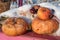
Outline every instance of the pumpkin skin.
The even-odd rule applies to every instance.
[[[49,34],[53,33],[58,29],[59,23],[54,19],[47,20],[43,21],[45,20],[40,20],[39,18],[35,18],[32,22],[32,29],[35,33],[40,34]]]
[[[45,20],[51,19],[50,18],[54,15],[51,14],[51,10],[47,8],[43,7],[40,7],[38,10],[37,15],[40,19]]]
[[[6,34],[7,35],[11,36],[15,36],[24,34],[27,30],[28,26],[26,22],[21,18],[17,18],[13,19],[14,18],[9,18],[4,22],[6,23],[2,24],[2,32]]]

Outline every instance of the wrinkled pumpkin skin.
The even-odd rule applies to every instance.
[[[44,7],[40,7],[38,10],[37,15],[40,19],[45,20],[51,19],[50,18],[54,15],[50,14],[52,13],[50,9]]]
[[[2,30],[4,34],[5,33],[7,35],[14,36],[24,34],[27,30],[28,25],[27,24],[22,18],[18,18],[14,19],[12,18],[8,18],[2,26]]]
[[[58,28],[59,23],[54,19],[46,20],[46,21],[38,19],[40,18],[35,18],[32,22],[32,29],[35,33],[40,34],[50,34],[56,31]]]

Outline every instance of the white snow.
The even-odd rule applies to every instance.
[[[25,12],[28,11],[31,7],[31,5],[27,4],[28,5],[23,5],[23,6],[18,8],[19,11],[23,11],[22,10]]]
[[[19,17],[20,16],[19,13],[21,13],[22,10],[25,12],[29,10],[31,7],[31,5],[27,4],[29,5],[25,5],[21,7],[15,9],[9,10],[0,14],[0,16],[4,16],[5,15],[11,17]],[[50,3],[40,3],[42,4],[37,4],[43,7],[47,7],[48,8],[56,10],[55,11],[54,15],[60,20],[60,7],[54,5]],[[60,36],[60,26],[59,24],[59,28],[55,34],[54,32],[54,35],[59,36]],[[27,18],[31,16],[27,15]],[[17,12],[17,13],[16,14],[16,12]]]
[[[15,15],[16,10],[17,12],[17,8],[15,9],[9,10],[0,14],[0,16],[5,16],[14,17]],[[17,15],[16,14],[16,16],[17,16]]]

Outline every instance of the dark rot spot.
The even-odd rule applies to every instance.
[[[38,28],[37,31],[39,30]]]
[[[33,6],[30,10],[30,11],[32,14],[36,14],[40,6],[38,5]]]
[[[50,14],[49,16],[50,20],[54,15]]]
[[[34,18],[34,15],[31,16]]]
[[[55,10],[54,9],[51,10],[52,12],[53,15],[55,12]]]
[[[43,10],[43,12],[46,12],[46,10]]]

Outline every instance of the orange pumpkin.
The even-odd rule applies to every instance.
[[[47,8],[43,7],[40,7],[38,10],[37,15],[40,19],[45,20],[51,19],[50,18],[54,15],[51,14],[51,10]]]
[[[7,35],[14,36],[24,34],[27,30],[28,25],[27,24],[22,18],[13,18],[15,19],[11,18],[9,18],[4,22],[6,23],[2,24],[2,29],[3,33],[5,33]]]
[[[58,29],[59,23],[54,19],[47,20],[43,21],[45,20],[40,20],[39,18],[35,18],[32,22],[32,29],[35,33],[40,34],[50,34],[54,32]]]

